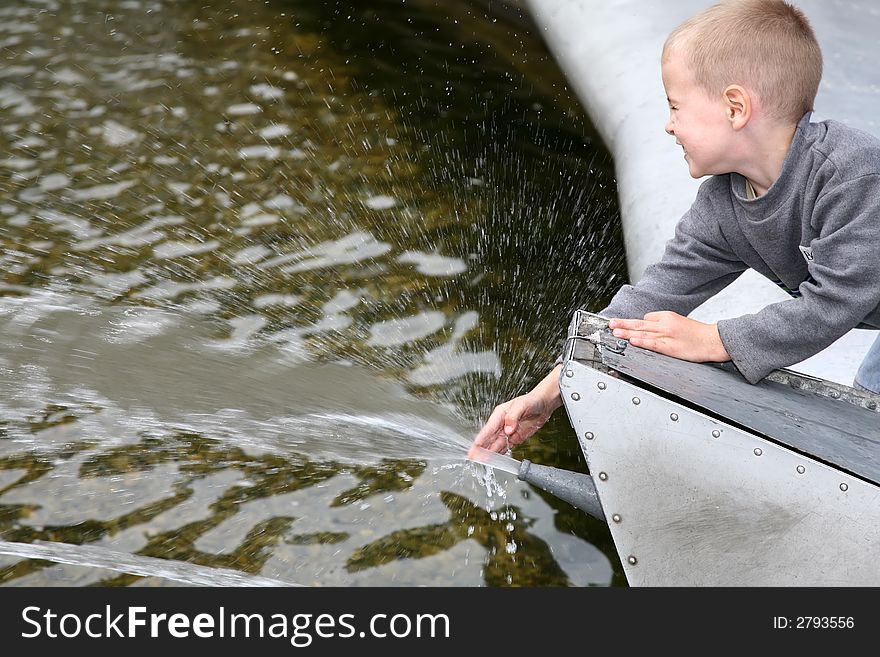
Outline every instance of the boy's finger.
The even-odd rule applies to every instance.
[[[644,320],[632,319],[614,319],[609,322],[609,327],[613,329],[635,330],[636,331],[645,330],[653,324]]]
[[[629,340],[631,343],[635,344],[635,340],[651,337],[655,337],[657,335],[655,332],[646,330],[635,330],[615,329],[611,332],[615,337]]]
[[[512,436],[518,427],[520,418],[524,411],[523,405],[519,403],[513,403],[505,414],[503,430],[506,437]]]
[[[500,432],[491,430],[486,427],[474,438],[473,445],[479,447],[488,448],[495,439],[496,435]]]
[[[503,425],[505,414],[505,408],[502,406],[497,406],[487,421],[474,438],[474,444],[480,447],[488,448],[495,436],[503,430]]]
[[[657,321],[662,320],[669,317],[678,316],[678,314],[670,311],[652,311],[644,315],[644,319],[650,321]]]
[[[483,445],[479,445],[475,442],[470,448],[468,452],[468,458],[472,460],[485,460],[480,458],[486,451],[503,453],[507,448],[507,440],[502,436],[492,436],[487,443]]]
[[[503,436],[499,436],[493,443],[491,447],[491,451],[504,454],[507,450],[509,444],[507,438]]]
[[[641,348],[660,353],[666,353],[661,344],[658,340],[652,338],[642,337],[637,338],[635,337],[631,339],[631,344]]]

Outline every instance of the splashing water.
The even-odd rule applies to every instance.
[[[475,446],[469,449],[467,457],[470,462],[484,466],[480,472],[475,472],[475,476],[480,480],[485,488],[487,496],[490,501],[496,497],[504,500],[507,496],[507,491],[496,475],[495,469],[516,475],[519,471],[520,462],[507,455],[497,453]]]

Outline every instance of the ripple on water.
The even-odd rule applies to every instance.
[[[386,195],[375,195],[367,198],[363,203],[369,208],[375,210],[385,210],[393,208],[397,205],[397,200],[393,197]]]
[[[108,120],[104,122],[101,131],[101,136],[106,144],[113,147],[119,147],[128,145],[142,138],[143,134],[112,120]]]
[[[284,89],[269,84],[261,83],[263,84],[252,85],[249,90],[255,96],[266,101],[276,100],[284,97],[285,93]]]
[[[86,452],[58,464],[48,473],[40,478],[12,489],[0,496],[0,504],[19,504],[35,507],[27,516],[19,520],[21,524],[37,528],[48,526],[66,526],[88,521],[112,521],[165,498],[174,497],[173,486],[179,475],[178,464],[162,464],[144,471],[125,472],[103,477],[81,477],[80,468],[93,454]]]
[[[501,376],[502,369],[499,357],[494,351],[470,352],[455,352],[445,347],[428,353],[423,364],[419,365],[407,374],[407,379],[415,385],[422,386],[428,386],[444,384],[469,374],[490,374],[497,378]]]
[[[310,271],[334,266],[357,263],[384,255],[392,249],[390,244],[376,240],[371,234],[363,232],[356,232],[340,239],[320,243],[304,251],[288,254],[271,259],[262,263],[265,267],[281,265],[287,262],[298,261],[294,264],[283,266],[280,271],[288,274],[293,273]]]
[[[82,189],[75,189],[71,190],[71,194],[76,201],[105,201],[118,196],[127,189],[131,188],[135,185],[136,181],[132,180],[124,180],[117,183],[108,183]]]
[[[274,146],[264,145],[255,145],[253,146],[244,147],[238,150],[239,158],[246,159],[263,159],[272,160],[277,159],[281,156],[282,152],[280,148]]]
[[[108,326],[102,333],[103,339],[110,343],[123,344],[133,344],[162,334],[169,328],[177,324],[180,319],[178,314],[159,309],[147,308],[132,308],[125,311],[121,317],[111,319]]]
[[[272,253],[271,249],[262,245],[255,245],[246,247],[237,252],[232,258],[233,264],[254,264],[265,258]]]
[[[66,175],[62,173],[52,173],[44,176],[39,180],[38,185],[41,190],[46,191],[56,191],[68,187],[72,180]]]
[[[415,264],[418,272],[430,276],[454,276],[467,270],[467,266],[463,259],[445,256],[438,254],[429,254],[416,251],[406,251],[397,257],[400,262]]]
[[[416,315],[379,322],[370,327],[370,335],[366,343],[370,346],[381,346],[386,347],[397,346],[418,340],[433,334],[442,329],[446,323],[446,315],[439,311],[428,311]]]
[[[232,116],[247,116],[261,113],[262,109],[260,106],[253,103],[240,103],[227,107],[226,112]]]
[[[133,298],[153,299],[157,300],[166,299],[174,299],[185,293],[215,290],[229,290],[235,287],[236,280],[227,276],[216,276],[207,280],[195,282],[163,281],[134,294]]]
[[[328,302],[324,304],[322,310],[327,315],[335,315],[355,308],[362,300],[362,290],[339,290]]]
[[[253,306],[259,309],[263,309],[275,306],[285,306],[292,307],[297,305],[302,301],[302,297],[290,294],[278,294],[273,293],[258,296],[253,299]]]
[[[259,136],[264,139],[269,140],[287,136],[291,134],[292,130],[288,125],[272,123],[259,131]]]
[[[203,242],[167,241],[153,247],[153,255],[159,259],[170,259],[201,254],[212,251],[220,247],[221,243],[217,240],[210,240]]]

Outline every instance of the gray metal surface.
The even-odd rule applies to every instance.
[[[731,367],[719,367],[682,361],[629,345],[620,354],[607,347],[602,350],[602,360],[605,365],[631,378],[650,385],[733,423],[747,427],[751,431],[880,485],[880,413],[841,398],[843,386],[834,385],[829,388],[817,384],[810,390],[806,377],[791,376],[788,384],[773,380],[764,380],[755,385],[749,384]],[[603,336],[604,343],[610,346],[616,341],[608,336]],[[827,390],[826,394],[820,394],[814,389]]]
[[[595,484],[590,475],[548,466],[535,464],[526,459],[522,461],[517,477],[544,490],[565,501],[577,508],[600,520],[606,520],[597,493]]]
[[[585,455],[628,580],[633,585],[704,586],[880,585],[880,487],[782,446],[580,362],[568,360],[560,380],[564,403]],[[701,384],[695,380],[679,387],[696,389]]]

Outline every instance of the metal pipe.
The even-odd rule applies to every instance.
[[[528,460],[522,460],[518,474],[518,479],[534,485],[598,519],[605,521],[605,516],[592,477],[587,474],[578,473],[558,468],[534,464]]]

